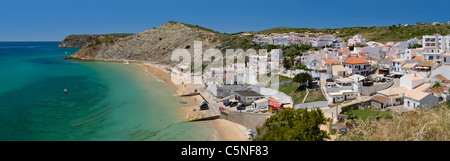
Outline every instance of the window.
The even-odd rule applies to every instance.
[[[409,108],[410,105],[410,101],[407,101],[407,105]]]

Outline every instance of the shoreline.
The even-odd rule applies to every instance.
[[[246,128],[243,126],[227,120],[223,119],[218,119],[209,121],[213,128],[216,134],[217,141],[248,141],[247,135],[244,131]],[[189,91],[193,91],[194,89],[202,87],[202,85],[193,85],[189,84],[181,85],[174,84],[171,80],[171,72],[169,71],[170,67],[162,65],[150,63],[136,63],[137,66],[142,67],[149,73],[153,74],[154,77],[159,81],[166,84],[176,90],[177,96],[188,93]],[[187,119],[187,117],[194,109],[199,107],[202,103],[203,98],[199,95],[186,97],[184,98],[189,99],[192,104],[186,104],[189,105],[180,110],[181,114]]]

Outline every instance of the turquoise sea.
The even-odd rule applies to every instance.
[[[215,133],[209,122],[183,122],[184,118],[179,109],[183,107],[179,102],[180,98],[174,96],[175,90],[165,84],[158,81],[135,64],[128,64],[105,62],[85,62],[69,60],[64,60],[63,57],[73,54],[80,49],[66,48],[57,48],[58,42],[0,42],[0,140],[89,140],[110,140],[115,141],[134,140],[215,140]],[[64,89],[68,89],[68,93],[64,93]]]

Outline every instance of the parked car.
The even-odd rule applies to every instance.
[[[245,106],[243,104],[239,104],[238,106],[237,104],[237,110],[245,110]]]
[[[231,102],[230,105],[230,107],[234,107],[239,104],[238,103],[236,100],[235,102]]]
[[[226,106],[230,106],[231,102],[232,101],[227,101],[227,102],[223,104]]]
[[[222,101],[225,106],[229,101],[229,99],[226,99]]]
[[[393,75],[393,78],[400,78],[404,75],[400,74],[397,74]]]
[[[380,82],[381,81],[381,77],[376,77],[376,82]]]
[[[209,108],[208,104],[205,103],[200,106],[200,110],[208,110]]]

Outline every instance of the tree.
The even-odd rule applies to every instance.
[[[299,47],[297,48],[302,52],[308,51],[311,47],[312,46],[306,45],[302,45]]]
[[[290,69],[291,68],[293,64],[292,65],[292,61],[288,60],[285,56],[283,59],[283,65],[286,69]]]
[[[299,73],[301,74],[297,74],[294,78],[293,81],[299,83],[303,85],[304,84],[308,82],[312,82],[312,76],[308,73]]]
[[[278,49],[278,46],[270,44],[267,46],[267,52],[269,52],[273,49]]]
[[[441,83],[437,82],[430,88],[435,88],[439,89],[440,88],[440,84]]]
[[[411,49],[420,48],[423,46],[419,44],[414,44],[414,45],[407,48]]]
[[[349,45],[349,50],[352,51],[354,50],[354,45],[350,46]]]
[[[257,129],[258,134],[256,138],[257,141],[322,141],[325,139],[330,138],[326,131],[320,130],[319,126],[326,123],[327,120],[322,112],[319,108],[309,111],[306,109],[296,109],[287,108],[274,115],[267,119],[263,125]]]

